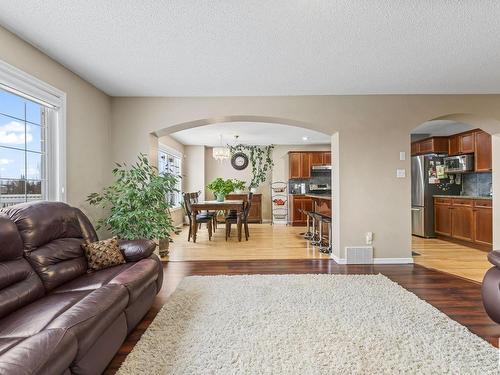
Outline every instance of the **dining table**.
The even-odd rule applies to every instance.
[[[238,241],[242,242],[241,241],[242,237],[242,227],[241,214],[244,208],[244,200],[226,200],[222,201],[212,200],[206,201],[200,201],[191,203],[192,229],[192,234],[193,242],[196,242],[197,233],[198,225],[196,218],[199,213],[203,211],[225,211],[225,212],[233,210],[237,212],[237,223]]]

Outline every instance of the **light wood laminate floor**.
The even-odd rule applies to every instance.
[[[415,263],[425,267],[434,269],[479,282],[481,282],[486,271],[492,266],[487,259],[487,252],[468,247],[454,243],[437,239],[425,239],[413,236],[412,239],[412,249],[421,255],[413,257]]]
[[[171,261],[220,260],[255,260],[278,259],[309,259],[330,258],[327,254],[320,253],[317,247],[309,245],[301,235],[306,228],[280,225],[260,224],[250,224],[250,237],[247,242],[244,238],[238,243],[236,228],[233,224],[232,234],[229,240],[225,241],[225,231],[223,223],[219,225],[211,241],[208,240],[208,233],[205,224],[198,232],[197,243],[187,242],[188,228],[184,227],[181,233],[173,237],[174,242],[170,244],[170,253],[168,258],[162,259]]]

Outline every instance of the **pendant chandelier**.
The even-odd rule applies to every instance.
[[[223,143],[223,139],[221,134],[220,136],[220,147],[214,147],[213,150],[213,158],[218,161],[221,161],[230,159],[230,150],[229,148],[224,146]]]

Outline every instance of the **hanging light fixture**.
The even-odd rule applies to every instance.
[[[213,150],[213,158],[217,160],[218,161],[228,160],[230,157],[230,150],[229,148],[224,146],[223,143],[223,139],[221,134],[220,137],[220,147],[214,147]]]

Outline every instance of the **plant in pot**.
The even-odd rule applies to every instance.
[[[246,186],[246,182],[242,180],[234,179],[233,178],[233,183],[234,191],[237,193],[243,193],[245,190]]]
[[[226,195],[234,191],[234,187],[233,180],[229,179],[225,180],[225,179],[219,177],[214,180],[207,185],[207,188],[213,192],[216,197],[216,201],[223,202],[224,200]]]
[[[148,239],[158,241],[160,245],[160,256],[168,256],[168,244],[171,239],[171,235],[176,229],[173,223],[170,213],[171,206],[167,198],[169,194],[177,192],[176,183],[179,177],[167,172],[159,174],[157,168],[151,165],[145,154],[139,154],[137,162],[129,167],[125,164],[117,164],[112,172],[115,179],[114,183],[107,187],[100,193],[93,193],[88,196],[87,200],[90,204],[104,208],[107,215],[99,220],[97,228],[105,228],[118,238],[127,240],[134,239]]]

